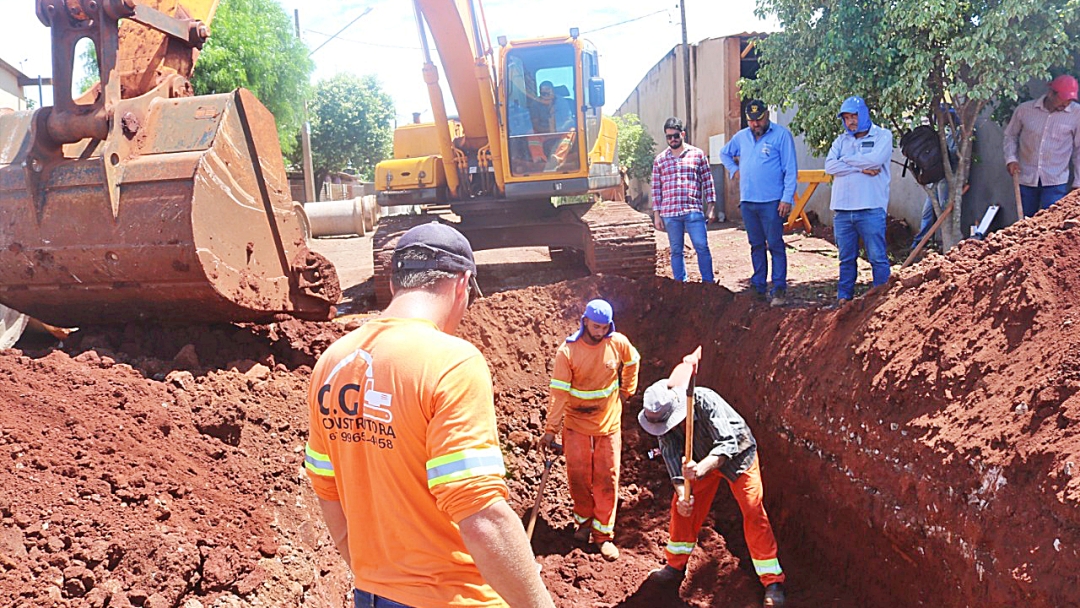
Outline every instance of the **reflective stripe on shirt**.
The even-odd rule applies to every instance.
[[[441,484],[479,476],[490,475],[505,476],[505,468],[499,447],[491,447],[480,449],[469,449],[454,453],[445,455],[429,460],[426,465],[429,489]]]
[[[617,378],[607,387],[602,389],[586,391],[573,388],[569,383],[563,381],[553,380],[550,383],[550,388],[568,392],[572,396],[581,399],[589,400],[596,399],[602,399],[608,397],[616,391],[619,387],[619,382]]]
[[[305,451],[305,468],[314,474],[329,477],[335,477],[334,469],[328,455],[317,452],[307,445]]]

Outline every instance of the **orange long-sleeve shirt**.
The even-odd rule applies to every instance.
[[[623,333],[614,332],[596,345],[587,344],[584,339],[563,343],[557,351],[553,376],[550,383],[551,405],[545,428],[546,432],[559,433],[563,426],[584,434],[596,436],[612,434],[620,429],[623,401],[636,391],[638,381],[639,353]]]

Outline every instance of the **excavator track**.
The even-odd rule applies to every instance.
[[[655,276],[656,256],[655,232],[649,218],[620,201],[603,201],[594,204],[580,216],[568,209],[564,213],[541,220],[518,217],[502,225],[489,225],[483,229],[467,222],[450,223],[463,232],[477,250],[514,245],[492,244],[490,232],[496,232],[509,242],[529,246],[540,245],[545,231],[550,235],[552,226],[556,226],[561,238],[558,248],[569,246],[584,251],[587,268],[594,274],[615,274],[632,278]],[[391,299],[390,283],[391,261],[394,249],[401,235],[414,226],[441,219],[434,215],[426,213],[419,215],[395,216],[381,218],[373,236],[374,282],[376,301],[379,306],[385,306]],[[567,234],[579,236],[566,240]]]
[[[656,252],[655,233],[650,217],[637,211],[622,201],[602,201],[593,205],[581,218],[588,228],[591,237],[585,248],[585,262],[591,273],[598,274],[615,274],[632,278],[640,278],[656,275]]]

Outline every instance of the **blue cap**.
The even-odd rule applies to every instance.
[[[608,336],[616,330],[613,321],[613,312],[610,303],[602,299],[594,299],[588,303],[582,316],[579,329],[573,334],[567,338],[567,342],[573,342],[580,338],[585,330],[584,325],[586,318],[596,323],[604,324],[608,324],[608,331],[604,337]]]
[[[856,133],[870,130],[872,125],[869,110],[863,98],[856,96],[850,96],[842,104],[840,110],[836,116],[842,120],[844,113],[849,113],[856,114],[858,118],[858,123],[855,130],[847,129],[851,133]]]

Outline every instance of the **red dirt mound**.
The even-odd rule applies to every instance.
[[[514,509],[524,518],[532,504],[542,462],[531,447],[541,432],[552,355],[591,296],[613,301],[617,325],[643,352],[642,385],[666,375],[679,358],[701,343],[705,350],[699,383],[719,391],[747,418],[760,442],[766,497],[788,579],[789,606],[1076,606],[1080,500],[1080,335],[1073,326],[1080,321],[1080,201],[1074,196],[1033,219],[902,272],[885,287],[842,309],[766,307],[715,286],[597,277],[494,295],[474,306],[461,333],[479,345],[491,362]],[[344,330],[334,324],[289,323],[255,327],[84,329],[59,350],[0,353],[0,485],[0,606],[342,606],[349,579],[322,525],[301,466],[306,431],[305,386],[313,358]],[[671,489],[660,464],[644,456],[654,441],[636,428],[637,395],[624,412],[623,482],[616,541],[624,555],[614,564],[572,541],[564,469],[559,462],[547,488],[534,540],[545,580],[561,606],[755,606],[761,600],[732,499],[722,490],[678,597],[641,584],[647,572],[661,563]]]

